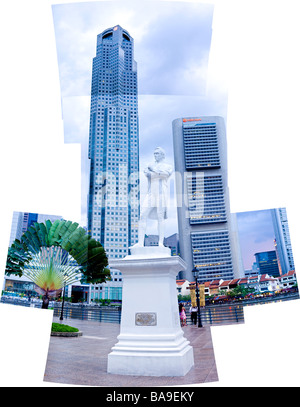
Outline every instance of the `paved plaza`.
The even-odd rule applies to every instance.
[[[120,325],[93,321],[83,321],[75,319],[64,319],[62,323],[76,327],[84,334],[79,337],[50,337],[48,356],[44,377],[44,381],[57,383],[92,386],[137,387],[185,385],[218,381],[218,377],[211,335],[210,327],[206,326],[202,328],[195,326],[189,326],[183,327],[185,336],[194,350],[194,367],[183,377],[161,377],[117,375],[107,373],[107,359],[112,347],[116,344],[120,329]],[[53,322],[59,322],[58,318],[54,318]]]

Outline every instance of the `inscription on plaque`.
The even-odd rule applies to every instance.
[[[136,313],[135,316],[135,325],[140,326],[156,326],[157,324],[157,314],[155,313]]]

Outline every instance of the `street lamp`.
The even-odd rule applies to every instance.
[[[197,304],[198,314],[198,327],[203,327],[201,319],[200,308],[199,294],[198,281],[198,273],[199,273],[197,268],[195,266],[192,272],[195,279],[196,300]]]
[[[63,297],[61,311],[60,319],[62,322],[63,318],[64,305],[65,295],[65,286],[64,284],[63,291]]]

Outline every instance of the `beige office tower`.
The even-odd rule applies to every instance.
[[[193,281],[192,271],[195,267],[198,271],[198,281],[202,282],[220,279],[230,280],[243,275],[237,235],[232,228],[227,180],[227,152],[225,124],[223,118],[215,116],[199,117],[179,118],[173,121],[173,135],[176,187],[180,255],[188,265],[187,270],[181,277]]]

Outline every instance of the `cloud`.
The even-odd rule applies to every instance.
[[[204,94],[206,86],[206,74],[211,40],[212,6],[180,3],[170,7],[165,3],[163,11],[156,15],[148,26],[148,32],[142,39],[142,41],[136,40],[136,56],[139,61],[140,94],[198,95]]]
[[[258,210],[260,211],[241,212],[237,213],[238,230],[239,232],[240,244],[244,265],[246,269],[250,269],[255,259],[255,253],[273,250],[275,250],[274,243],[274,231],[270,210]]]
[[[65,143],[77,143],[81,145],[81,220],[82,224],[86,224],[87,214],[87,201],[89,181],[89,164],[88,153],[89,131],[90,97],[86,96],[86,97],[81,96],[79,97],[67,97],[63,98],[62,105],[64,129],[64,139]]]
[[[105,29],[118,24],[130,32],[135,42],[135,58],[138,64],[139,94],[204,94],[206,83],[206,75],[211,38],[211,30],[213,10],[213,5],[187,3],[149,2],[101,2],[53,5],[53,15],[55,30],[62,96],[90,95],[90,89],[92,60],[96,52],[96,36]]]

